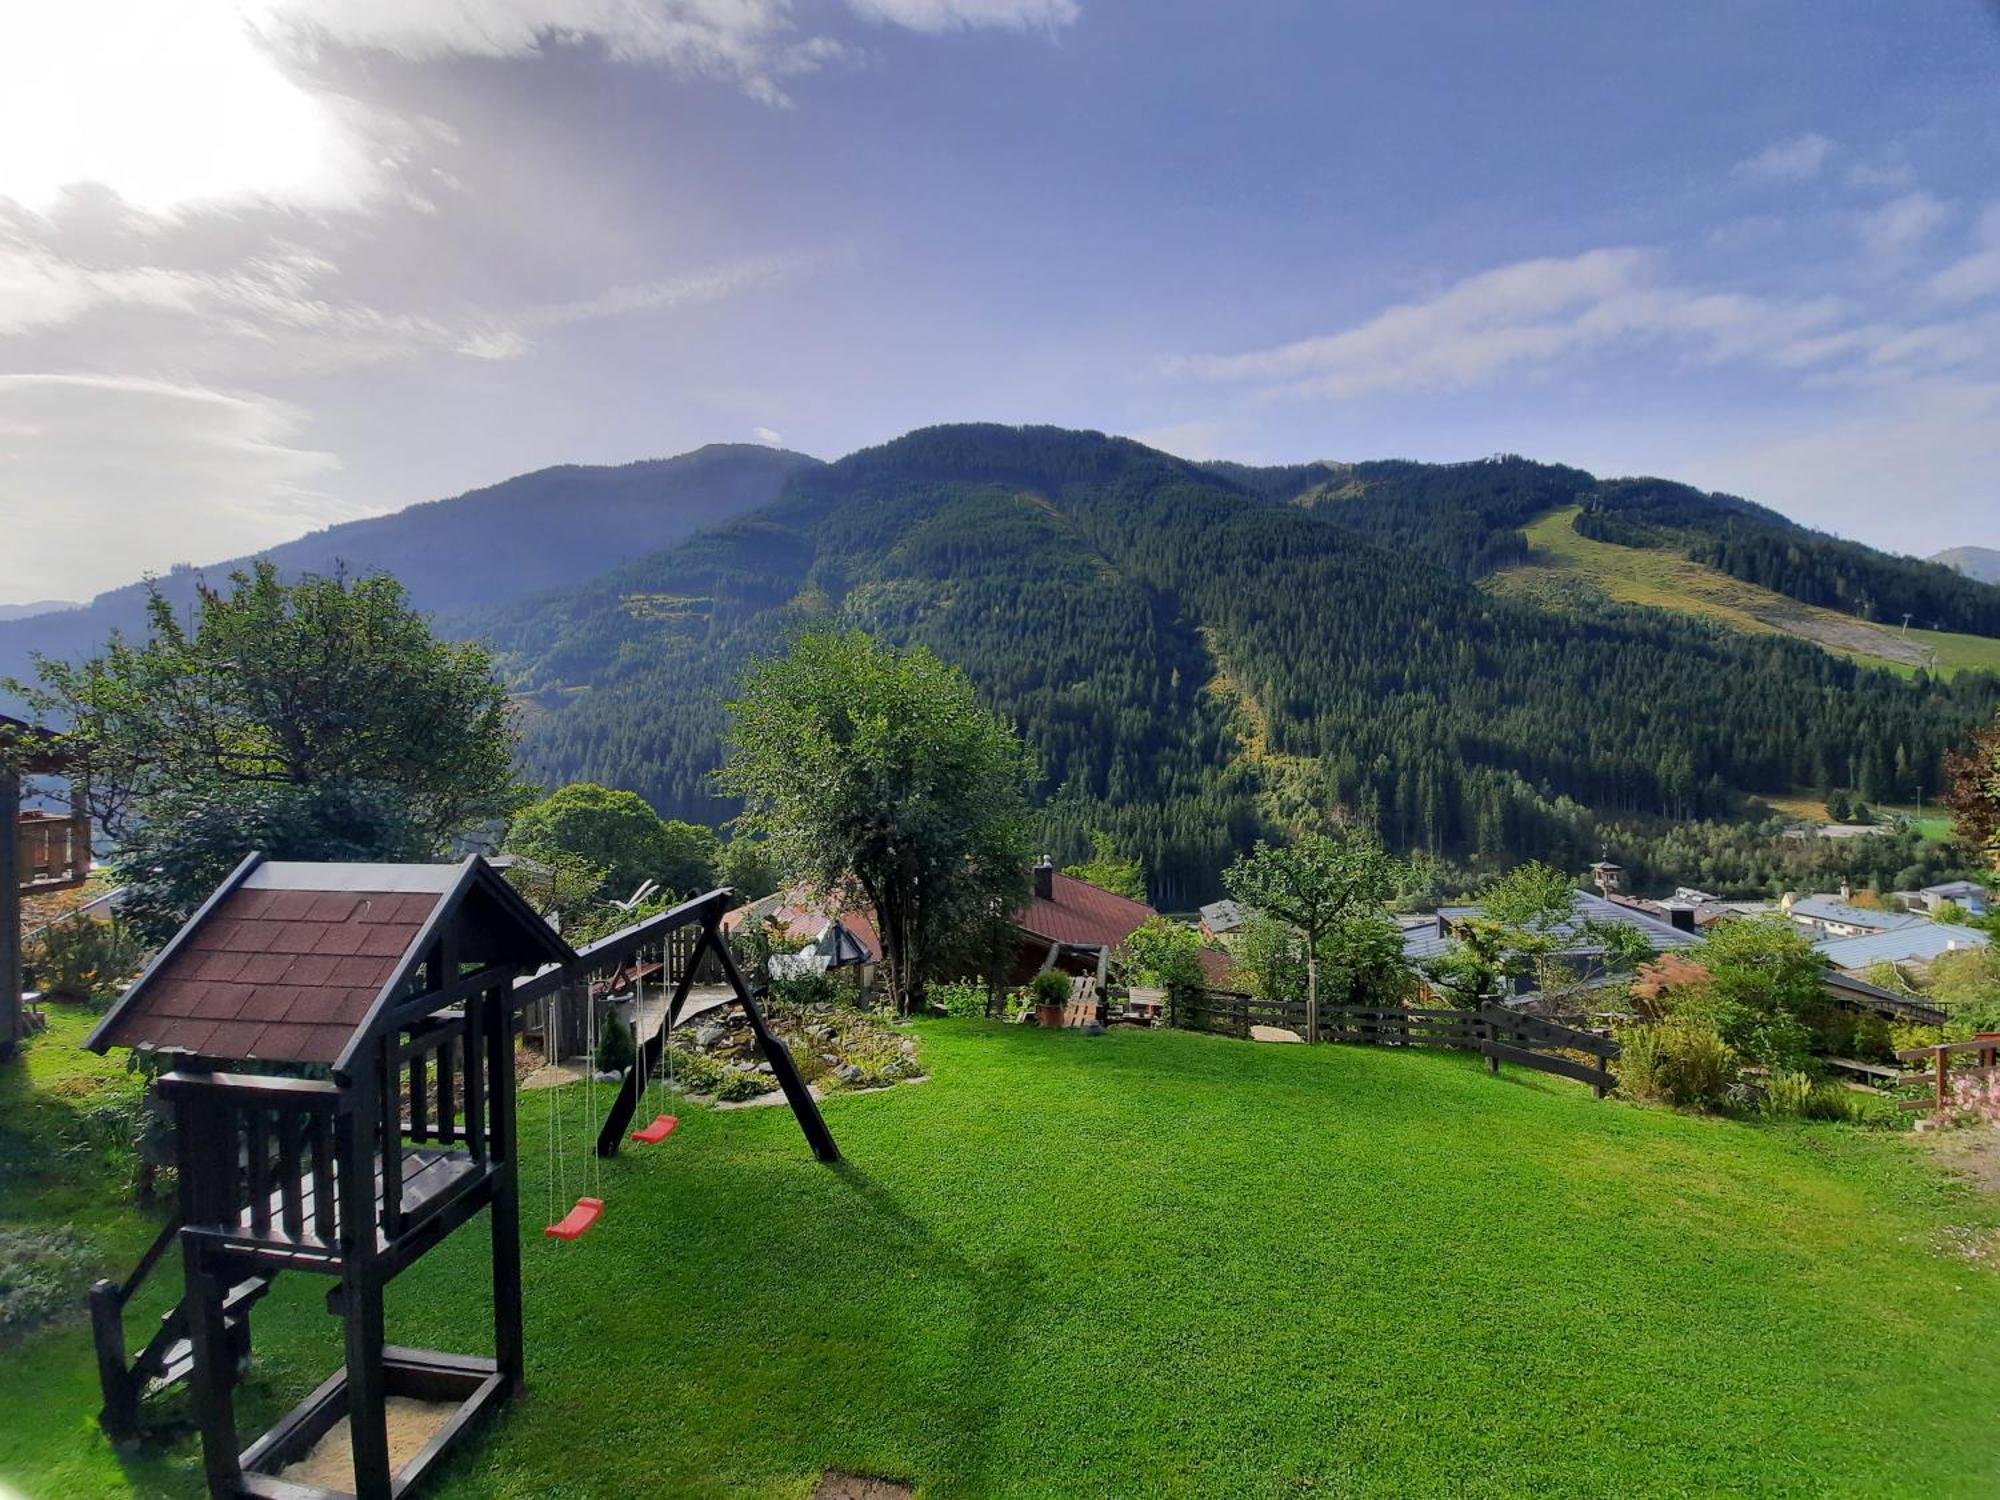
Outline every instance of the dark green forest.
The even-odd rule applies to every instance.
[[[639,789],[667,816],[715,822],[732,811],[709,788],[729,686],[744,662],[808,620],[837,615],[898,642],[922,642],[964,668],[1039,755],[1045,836],[1058,859],[1082,858],[1096,828],[1145,861],[1155,902],[1175,907],[1214,894],[1219,870],[1279,812],[1339,808],[1374,823],[1394,847],[1434,852],[1474,869],[1533,854],[1576,866],[1595,855],[1613,825],[1635,840],[1671,820],[1740,818],[1747,793],[1844,784],[1879,802],[1937,789],[1942,755],[1991,711],[2000,683],[1966,674],[1949,683],[1864,669],[1791,639],[1737,636],[1682,617],[1615,607],[1573,619],[1486,594],[1469,580],[1521,552],[1520,525],[1551,508],[1613,490],[1583,472],[1508,458],[1458,465],[1306,465],[1280,471],[1193,465],[1125,440],[1053,428],[933,428],[795,475],[776,503],[570,589],[510,604],[470,622],[492,639],[530,708],[523,760],[538,780],[593,779]]]

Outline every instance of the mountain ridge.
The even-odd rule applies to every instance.
[[[260,551],[201,567],[181,566],[152,582],[178,607],[188,607],[203,581],[219,581],[256,558],[271,558],[289,578],[308,573],[391,571],[402,581],[416,607],[444,616],[579,581],[614,566],[621,556],[653,551],[701,528],[770,502],[793,473],[820,462],[803,454],[751,444],[711,444],[674,457],[611,465],[556,465],[386,514],[324,528]],[[142,581],[104,592],[76,608],[0,623],[0,678],[29,674],[31,650],[64,659],[99,648],[113,630],[143,629],[149,584]]]
[[[1945,549],[1933,555],[1929,561],[1948,567],[1978,581],[1990,584],[2000,584],[2000,549],[1971,545]]]

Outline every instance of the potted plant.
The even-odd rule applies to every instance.
[[[1070,976],[1060,971],[1051,969],[1038,972],[1028,986],[1034,1002],[1037,1024],[1042,1027],[1059,1028],[1063,1022],[1063,1011],[1073,989]]]

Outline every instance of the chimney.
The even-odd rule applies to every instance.
[[[1035,897],[1045,900],[1053,900],[1053,885],[1054,867],[1049,857],[1045,854],[1033,868],[1033,888]]]
[[[1847,881],[1843,880],[1839,888],[1839,895],[1842,902],[1847,902],[1851,900],[1852,894],[1851,884]]]

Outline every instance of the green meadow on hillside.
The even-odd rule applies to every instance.
[[[1965,1247],[1992,1245],[1995,1207],[1915,1159],[1910,1137],[1844,1126],[1751,1126],[1597,1101],[1582,1087],[1449,1054],[1257,1045],[1180,1033],[1119,1031],[1105,1037],[935,1020],[918,1026],[931,1081],[827,1103],[846,1164],[815,1165],[786,1110],[691,1110],[670,1143],[606,1165],[603,1221],[571,1247],[542,1240],[547,1093],[525,1095],[529,1388],[445,1473],[438,1496],[806,1495],[826,1467],[914,1480],[923,1496],[1169,1495],[1710,1494],[1992,1495],[2000,1476],[1989,1428],[1999,1393],[2000,1278]],[[89,1339],[79,1319],[20,1341],[0,1364],[0,1481],[34,1497],[196,1496],[198,1457],[184,1426],[157,1452],[120,1459],[97,1431]],[[3,1216],[10,1225],[72,1223],[117,1261],[147,1236],[91,1152],[54,1150],[124,1074],[73,1053],[83,1018],[66,1016],[5,1083]],[[246,1432],[304,1392],[337,1357],[320,1285],[294,1276],[256,1312],[259,1357],[242,1402]],[[483,1226],[475,1223],[392,1288],[391,1338],[452,1349],[484,1349]]]
[[[1865,664],[1910,673],[1930,659],[1944,676],[1968,670],[2000,671],[2000,639],[1914,628],[1906,632],[1801,602],[1738,579],[1667,548],[1628,547],[1581,536],[1573,527],[1579,508],[1567,507],[1546,514],[1523,529],[1531,550],[1528,562],[1495,573],[1488,583],[1496,592],[1532,599],[1558,609],[1582,596],[1691,614],[1748,634],[1788,634]]]

